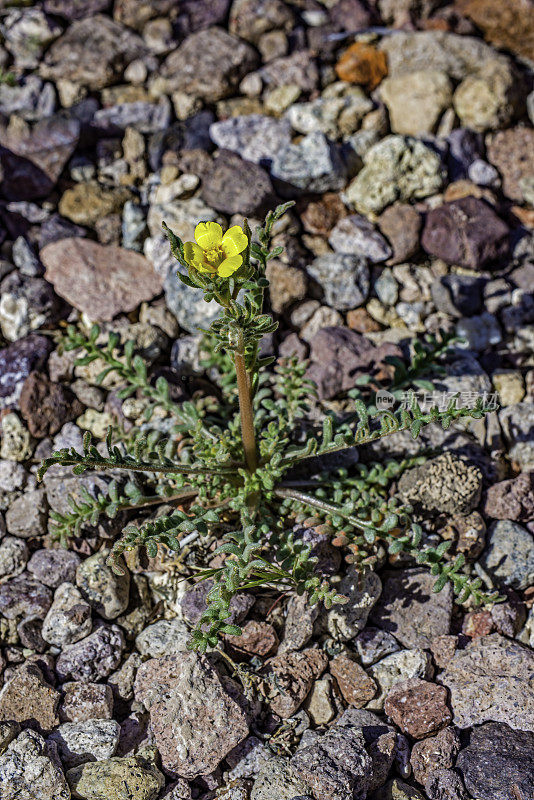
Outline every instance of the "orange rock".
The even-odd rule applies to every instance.
[[[371,90],[377,87],[388,73],[386,55],[371,45],[360,42],[355,42],[343,53],[336,66],[336,73],[341,80],[362,85]]]

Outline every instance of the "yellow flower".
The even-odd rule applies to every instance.
[[[225,278],[229,277],[242,265],[243,257],[240,253],[247,247],[248,239],[242,229],[237,225],[230,227],[223,236],[222,227],[216,222],[201,222],[195,228],[195,236],[196,242],[184,242],[184,256],[189,265],[198,271],[204,273],[216,274]]]

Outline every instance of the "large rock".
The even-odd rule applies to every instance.
[[[384,708],[386,714],[399,726],[402,731],[416,739],[422,739],[447,725],[451,720],[451,713],[447,705],[447,692],[445,688],[424,680],[414,678],[395,685],[386,697]]]
[[[386,78],[382,83],[380,89],[381,96],[389,111],[392,131],[399,134],[415,136],[426,133],[431,133],[436,127],[443,112],[450,107],[452,100],[452,90],[450,80],[445,72],[434,70],[422,70],[395,77]]]
[[[9,744],[6,750],[0,757],[0,795],[3,800],[18,800],[18,798],[38,798],[38,800],[70,800],[71,794],[62,771],[58,763],[57,753],[53,747],[49,748],[44,740],[38,733],[26,729],[13,741]]]
[[[457,650],[445,670],[437,679],[450,689],[450,702],[454,716],[454,724],[462,729],[490,721],[504,722],[516,730],[534,732],[534,690],[531,679],[534,666],[534,653],[530,648],[496,633],[473,640],[464,650]]]
[[[166,771],[169,775],[190,778],[211,773],[228,753],[247,736],[249,728],[243,700],[236,685],[231,681],[222,681],[209,659],[191,652],[187,654],[167,656],[145,662],[138,670],[135,685],[135,698],[144,704],[150,712],[150,725]]]
[[[258,55],[250,45],[229,34],[221,28],[214,27],[193,33],[186,38],[176,50],[167,57],[161,69],[161,75],[165,79],[169,91],[184,91],[209,103],[215,102],[231,94],[237,87],[241,79],[258,65]]]
[[[471,269],[480,269],[506,256],[509,249],[509,229],[507,225],[485,201],[471,196],[446,203],[430,211],[427,217],[421,240],[422,245],[426,252],[449,263]]]
[[[41,120],[32,128],[24,132],[15,132],[10,128],[0,127],[0,163],[2,170],[1,192],[6,199],[16,201],[30,200],[44,197],[50,194],[62,172],[65,165],[77,145],[80,133],[80,124],[78,120],[58,115]]]
[[[532,8],[529,0],[508,0],[506,4],[501,4],[499,0],[458,0],[456,6],[460,12],[467,16],[482,30],[485,38],[497,48],[509,50],[519,56],[534,62],[534,23],[531,12]]]
[[[492,575],[495,580],[507,586],[517,589],[524,589],[532,585],[534,581],[534,538],[529,531],[517,523],[509,520],[499,520],[490,526],[487,536],[487,545],[480,561],[484,569]]]
[[[110,626],[102,625],[96,629],[93,633],[77,642],[64,648],[56,663],[56,672],[62,682],[69,678],[82,681],[89,682],[107,677],[114,670],[119,666],[125,643],[123,634],[120,628],[115,625]]]
[[[59,723],[58,708],[60,693],[47,683],[40,669],[35,665],[30,664],[19,667],[10,679],[4,685],[0,693],[0,720],[14,721],[35,729],[42,733],[50,732]]]
[[[75,22],[67,28],[66,32],[49,48],[40,67],[40,72],[43,77],[58,81],[66,80],[87,87],[91,90],[97,90],[109,85],[121,77],[123,71],[131,61],[146,54],[148,50],[139,36],[103,15],[98,14]]]
[[[113,720],[103,720],[94,719],[77,723],[67,722],[62,724],[49,736],[48,741],[53,742],[57,745],[63,762],[67,768],[75,767],[88,761],[100,761],[110,758],[115,754],[119,741],[121,727],[119,723]]]
[[[528,181],[532,182],[534,178],[534,165],[532,155],[534,148],[534,130],[530,127],[523,125],[500,131],[487,137],[487,149],[488,159],[498,170],[502,178],[503,192],[509,199],[522,203],[526,201],[525,191]]]
[[[362,214],[369,215],[377,214],[396,200],[406,200],[419,199],[438,192],[442,185],[444,175],[440,156],[433,150],[421,142],[410,137],[392,135],[386,137],[369,149],[363,157],[364,166],[345,191],[346,201]]]
[[[429,460],[424,464],[405,471],[398,484],[399,495],[402,500],[428,513],[436,512],[466,514],[472,512],[478,505],[481,496],[482,484],[482,474],[477,467],[448,452]]]
[[[484,502],[483,511],[489,517],[495,519],[529,522],[534,516],[534,471],[522,473],[514,478],[498,482],[488,488]]]
[[[496,722],[489,722],[471,731],[468,746],[461,751],[456,762],[456,767],[461,776],[470,795],[480,800],[508,800],[512,798],[528,798],[534,795],[534,736],[532,732],[511,730],[508,725]]]
[[[428,648],[435,637],[449,633],[452,613],[452,590],[448,583],[438,595],[432,591],[436,579],[426,569],[411,569],[387,572],[384,577],[382,594],[370,614],[370,622],[393,634],[406,648]]]
[[[290,144],[291,140],[291,127],[287,119],[278,119],[258,114],[251,114],[244,116],[238,116],[215,122],[210,127],[209,131],[212,141],[220,148],[235,152],[243,159],[269,168],[277,152]]]
[[[478,131],[495,130],[510,124],[521,107],[520,78],[508,62],[503,62],[501,58],[496,58],[483,64],[476,74],[470,75],[464,79],[455,91],[453,99],[454,108],[463,126]]]
[[[47,245],[41,251],[41,258],[46,268],[46,277],[54,286],[57,293],[93,320],[102,321],[111,320],[118,312],[128,312],[136,308],[142,301],[151,299],[162,290],[161,278],[156,274],[148,260],[141,255],[130,250],[109,246],[104,246],[92,241],[76,238],[67,238]]]
[[[153,750],[148,748],[123,758],[111,758],[106,760],[87,763],[69,770],[67,774],[68,783],[75,796],[89,800],[100,800],[104,798],[110,800],[155,800],[165,783],[164,777],[154,763],[155,757]]]

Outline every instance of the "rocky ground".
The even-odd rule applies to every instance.
[[[534,285],[534,7],[529,0],[236,0],[55,0],[2,3],[0,61],[0,281],[0,798],[4,800],[156,800],[355,800],[530,800],[534,792],[534,590],[534,300],[529,291]],[[307,356],[322,399],[329,402],[387,354],[405,351],[413,335],[444,328],[463,335],[439,387],[471,401],[481,393],[497,393],[502,408],[481,423],[426,433],[422,441],[444,451],[429,464],[404,475],[397,490],[408,500],[417,500],[439,530],[507,600],[490,610],[457,609],[447,589],[435,596],[429,575],[402,560],[361,581],[345,567],[340,587],[351,603],[328,612],[307,610],[299,598],[241,597],[235,608],[245,636],[224,643],[232,658],[263,667],[279,690],[247,699],[219,656],[200,657],[185,650],[188,629],[201,612],[204,590],[176,582],[168,565],[136,562],[122,579],[105,567],[105,544],[115,532],[110,522],[85,532],[67,551],[50,547],[48,512],[65,510],[68,491],[79,492],[80,481],[57,467],[38,485],[35,465],[53,448],[79,444],[84,429],[101,439],[109,423],[140,424],[141,403],[117,400],[115,384],[95,387],[95,371],[57,353],[52,333],[67,320],[96,320],[135,342],[155,373],[165,374],[182,397],[199,386],[196,329],[216,312],[177,280],[160,224],[163,219],[186,241],[200,218],[230,224],[258,217],[278,199],[296,199],[297,207],[279,222],[275,243],[286,246],[286,254],[270,264],[271,302],[281,330],[265,349]],[[374,454],[403,456],[421,447],[397,433]],[[339,552],[324,543],[325,557],[339,564]],[[83,478],[92,493],[105,476]]]

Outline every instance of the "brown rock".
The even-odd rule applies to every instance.
[[[57,711],[61,694],[47,683],[40,669],[34,665],[27,665],[17,669],[12,677],[6,683],[0,692],[0,721],[14,721],[36,730],[41,733],[48,733],[60,723]]]
[[[74,681],[65,683],[62,687],[63,693],[59,709],[60,718],[62,722],[82,722],[93,719],[113,719],[113,693],[110,685],[98,683],[89,683]]]
[[[449,540],[455,540],[456,544],[456,551],[463,554],[469,559],[474,560],[481,554],[485,546],[486,523],[478,511],[474,511],[467,515],[459,514],[449,517],[446,525],[439,531],[441,538]]]
[[[273,693],[269,701],[272,711],[284,719],[290,717],[295,713],[306,698],[312,687],[314,680],[319,677],[326,668],[328,664],[327,656],[321,651],[313,648],[309,648],[299,652],[287,652],[273,658],[266,663],[262,673],[266,679],[266,683],[274,686]]]
[[[419,236],[422,223],[420,214],[410,204],[397,203],[387,208],[378,219],[378,224],[382,233],[389,241],[393,249],[393,256],[385,263],[392,265],[404,262],[416,253],[419,248]]]
[[[453,727],[446,727],[436,735],[417,742],[413,746],[410,761],[413,770],[414,776],[418,782],[424,786],[433,773],[441,769],[448,769],[453,767],[460,748],[459,736]]]
[[[396,684],[386,697],[384,709],[387,715],[400,727],[402,731],[417,739],[421,739],[447,725],[452,719],[452,714],[447,705],[447,690],[443,687],[417,678],[413,678]]]
[[[361,42],[354,42],[343,54],[336,65],[336,73],[341,80],[362,85],[371,90],[377,87],[388,72],[385,53],[377,50],[374,46]]]
[[[381,330],[380,324],[375,320],[370,315],[365,308],[362,307],[347,311],[347,324],[349,328],[359,333],[376,332]]]
[[[273,202],[274,195],[271,181],[267,172],[260,166],[252,162],[243,160],[239,155],[228,150],[221,150],[203,177],[201,193],[202,198],[210,207],[227,214],[233,214],[238,213],[253,216],[262,216]]]
[[[38,438],[56,434],[65,423],[74,419],[82,413],[83,405],[68,388],[56,383],[52,383],[45,374],[35,371],[30,373],[22,388],[20,399],[20,410],[28,425],[28,429],[32,435]]]
[[[336,680],[342,695],[346,702],[350,705],[360,708],[364,707],[374,696],[378,687],[375,682],[355,660],[346,654],[341,654],[330,662],[330,671]]]
[[[534,14],[531,0],[507,0],[505,4],[499,0],[457,0],[456,7],[460,12],[472,20],[483,32],[486,39],[496,47],[507,49],[518,55],[534,61]]]
[[[341,199],[337,193],[326,193],[320,199],[308,203],[301,216],[302,222],[305,229],[308,233],[319,235],[327,236],[341,218],[347,215],[347,211]]]
[[[534,517],[534,471],[522,473],[515,478],[497,483],[490,487],[487,491],[483,509],[485,514],[494,519],[508,520],[528,522]]]
[[[534,129],[526,126],[518,126],[500,131],[487,137],[487,153],[488,159],[498,170],[502,177],[502,188],[505,195],[515,201],[521,203],[525,202],[525,196],[521,181],[528,178],[534,179]],[[534,13],[531,12],[531,17],[534,18]]]
[[[279,314],[296,301],[305,298],[307,287],[307,281],[305,273],[301,270],[286,264],[276,259],[273,259],[267,263],[266,276],[270,282],[269,293],[272,308],[275,313]]]
[[[59,211],[65,217],[80,225],[85,225],[97,227],[109,216],[117,212],[121,212],[124,205],[131,195],[129,190],[124,187],[118,187],[108,188],[93,180],[94,181],[81,182],[64,192],[59,203]]]
[[[494,630],[494,624],[491,612],[487,611],[476,611],[466,614],[462,626],[462,633],[472,638],[476,638],[489,635]]]
[[[430,644],[430,648],[435,664],[440,668],[445,668],[453,657],[458,646],[458,637],[450,634],[446,634],[434,638]]]
[[[192,652],[168,656],[146,661],[138,670],[135,683],[135,697],[148,708],[150,715],[150,726],[166,772],[174,777],[192,778],[211,773],[225,756],[247,736],[249,727],[239,688],[229,679],[223,682],[209,659]]]
[[[278,646],[278,638],[274,628],[271,624],[254,620],[250,620],[243,626],[241,636],[225,636],[225,641],[230,647],[233,652],[238,655],[266,657],[272,653]]]
[[[56,292],[79,310],[86,313],[90,319],[97,321],[111,320],[118,312],[130,312],[143,301],[151,299],[162,290],[161,279],[154,271],[150,263],[141,255],[130,250],[114,247],[106,247],[85,239],[68,238],[50,244],[41,250],[41,259],[46,268],[46,277],[54,286]]]

